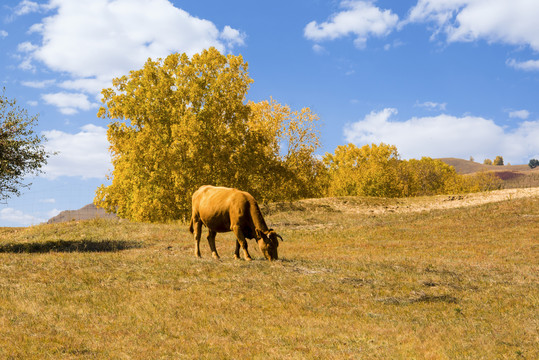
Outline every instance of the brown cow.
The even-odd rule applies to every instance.
[[[216,233],[233,231],[237,237],[235,254],[235,258],[240,259],[239,249],[241,245],[246,260],[253,260],[248,252],[248,247],[246,239],[256,238],[260,249],[268,260],[274,260],[278,259],[277,249],[278,245],[278,240],[283,238],[275,232],[268,228],[263,218],[256,200],[248,193],[235,189],[205,185],[196,190],[192,197],[192,216],[189,229],[194,234],[195,242],[195,256],[201,257],[199,246],[203,223],[208,229],[208,242],[214,258],[219,259],[215,244]]]

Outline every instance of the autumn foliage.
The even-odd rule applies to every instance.
[[[318,117],[308,107],[296,112],[272,100],[258,103],[246,102],[246,95],[253,80],[249,77],[246,64],[241,56],[222,55],[213,47],[189,58],[186,54],[172,54],[164,59],[148,60],[142,69],[133,71],[128,75],[113,80],[113,87],[103,90],[103,104],[98,115],[112,120],[107,132],[114,169],[110,177],[112,184],[98,188],[94,202],[99,206],[124,218],[139,221],[162,221],[184,218],[189,214],[192,193],[200,186],[206,184],[235,187],[248,191],[260,201],[268,201],[321,195],[316,186],[312,186],[322,166],[313,153],[319,146],[317,127]]]
[[[109,176],[111,185],[99,187],[94,200],[95,204],[124,218],[139,221],[163,221],[188,218],[190,210],[192,193],[204,184],[239,188],[249,192],[260,202],[291,200],[308,197],[358,195],[362,196],[397,197],[489,190],[499,187],[499,179],[490,174],[464,176],[457,174],[454,168],[440,161],[425,157],[419,160],[401,160],[396,147],[392,145],[374,144],[358,147],[352,144],[337,147],[333,154],[327,153],[322,159],[314,154],[320,146],[317,115],[308,108],[294,110],[271,99],[259,102],[245,101],[252,79],[248,76],[247,65],[241,56],[222,55],[214,47],[189,57],[185,54],[171,54],[164,59],[148,60],[142,69],[113,80],[113,88],[103,89],[103,104],[97,116],[111,120],[107,132],[114,169]]]
[[[480,173],[473,175],[459,175],[454,168],[441,161],[425,157],[421,159],[401,160],[395,145],[378,144],[364,145],[360,148],[352,144],[337,147],[334,154],[325,154],[324,161],[328,170],[328,196],[347,196],[352,195],[390,197],[400,197],[433,195],[491,190],[500,188],[500,181],[493,173]]]

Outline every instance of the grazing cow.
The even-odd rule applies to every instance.
[[[237,239],[236,243],[235,258],[240,259],[239,249],[241,245],[246,260],[253,260],[248,252],[247,239],[255,238],[261,251],[268,260],[277,260],[278,239],[283,240],[281,236],[267,227],[256,200],[248,193],[235,189],[205,185],[196,190],[192,197],[192,216],[189,229],[194,235],[195,241],[195,256],[201,257],[199,246],[203,223],[208,229],[208,242],[214,258],[219,259],[215,244],[216,233],[233,231]]]

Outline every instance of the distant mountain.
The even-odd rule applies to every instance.
[[[97,218],[117,219],[117,215],[113,214],[106,213],[104,209],[98,208],[93,204],[89,204],[77,210],[68,210],[60,212],[58,215],[53,217],[46,222],[49,224],[58,223],[70,221],[75,220],[85,220]]]
[[[505,165],[501,166],[491,165],[486,165],[471,161],[455,158],[440,158],[440,160],[449,165],[454,167],[457,173],[464,174],[469,174],[482,171],[516,171],[520,172],[525,171],[529,171],[532,169],[527,165]]]

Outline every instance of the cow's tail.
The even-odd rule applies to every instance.
[[[189,230],[193,235],[194,231],[194,221],[192,216],[191,218],[189,229]]]

